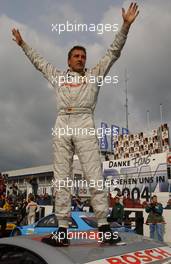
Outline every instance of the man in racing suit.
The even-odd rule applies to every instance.
[[[95,128],[93,112],[94,113],[100,86],[99,82],[94,83],[90,80],[92,76],[96,77],[100,76],[101,80],[105,77],[114,63],[119,57],[122,49],[125,43],[130,26],[139,13],[137,3],[131,3],[127,11],[122,9],[123,24],[121,29],[117,34],[114,41],[104,56],[100,60],[96,66],[89,70],[85,69],[86,57],[86,52],[85,48],[78,46],[73,47],[68,54],[68,64],[69,68],[66,72],[62,72],[45,60],[24,42],[20,34],[19,30],[13,29],[12,32],[14,39],[23,50],[29,59],[36,68],[43,73],[44,77],[51,83],[55,90],[57,106],[57,118],[53,132],[54,166],[54,176],[56,180],[56,193],[55,210],[58,220],[59,230],[65,232],[68,227],[68,216],[71,206],[71,197],[70,190],[66,185],[59,189],[59,182],[71,177],[73,157],[75,152],[78,156],[87,182],[93,179],[95,184],[90,188],[91,196],[91,201],[98,223],[99,231],[105,232],[110,231],[107,220],[108,206],[107,193],[103,190],[99,189],[97,182],[102,179],[101,166],[97,136],[92,132],[92,128]],[[68,240],[59,241],[52,242],[53,245],[69,245]],[[54,238],[50,236],[45,242],[50,243]],[[77,133],[80,129],[85,132]],[[112,242],[113,238],[109,241]]]

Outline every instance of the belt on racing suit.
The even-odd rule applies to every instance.
[[[64,108],[59,110],[58,115],[74,114],[83,114],[85,113],[92,114],[93,112],[91,108],[86,108],[82,107],[84,108],[79,107],[81,108],[69,107],[68,108]]]

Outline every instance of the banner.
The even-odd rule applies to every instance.
[[[123,196],[128,196],[133,199],[144,199],[148,201],[152,193],[161,192],[168,192],[169,188],[169,184],[167,170],[167,153],[156,154],[148,155],[130,159],[123,159],[107,161],[103,162],[103,176],[105,180],[111,180],[110,191],[111,192],[119,191]]]
[[[103,150],[107,150],[108,148],[108,143],[106,133],[107,124],[103,122],[101,122],[102,134],[100,140],[100,149]]]

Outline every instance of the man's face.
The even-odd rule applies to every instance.
[[[152,203],[157,203],[157,197],[153,197],[152,201],[154,202]]]
[[[80,73],[84,71],[84,69],[86,61],[86,55],[83,50],[79,49],[74,49],[72,52],[70,59],[68,60],[68,64],[71,69],[76,72]]]

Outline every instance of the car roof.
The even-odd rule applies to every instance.
[[[32,235],[24,237],[16,237],[1,239],[0,244],[12,244],[17,246],[24,247],[38,254],[46,260],[48,264],[56,264],[56,259],[62,264],[67,264],[78,263],[82,264],[96,261],[100,259],[105,259],[114,256],[118,256],[123,255],[130,252],[140,251],[148,249],[152,249],[167,246],[166,244],[151,240],[139,235],[135,234],[125,233],[121,233],[122,241],[126,242],[126,246],[102,246],[95,240],[88,240],[84,239],[72,240],[70,246],[62,248],[57,248],[44,244],[40,242],[41,236]],[[163,262],[156,262],[159,263],[165,263]],[[105,261],[100,263],[106,263]]]

